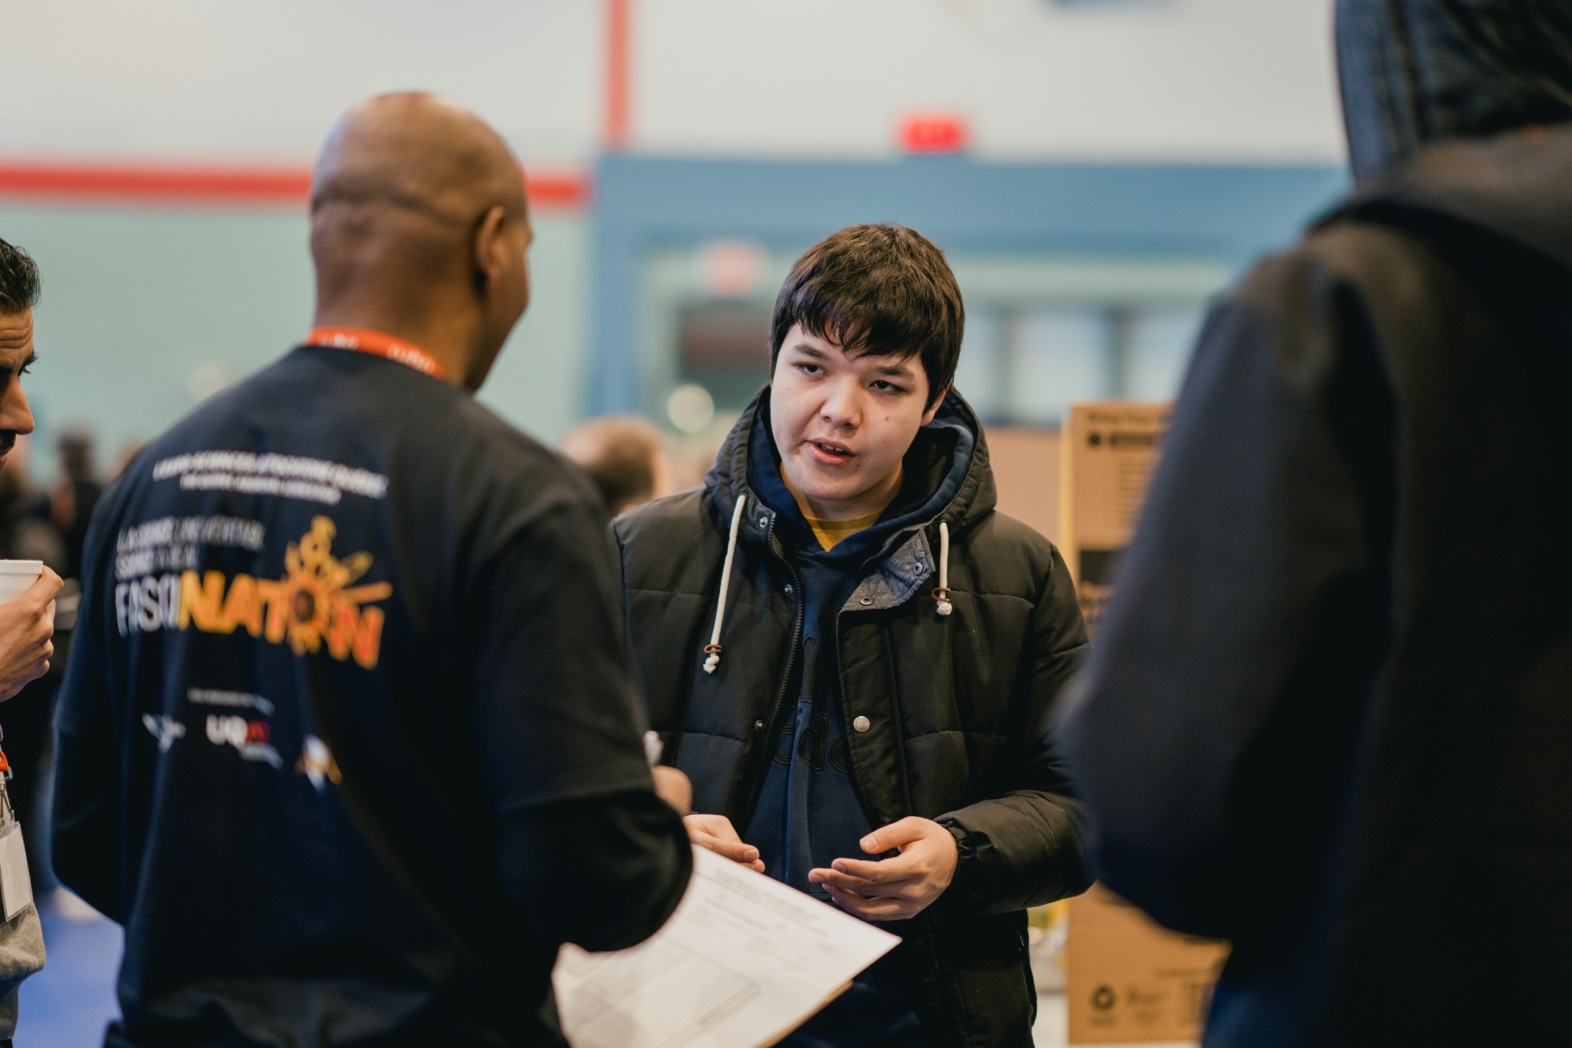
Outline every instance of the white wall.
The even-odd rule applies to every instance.
[[[636,144],[660,151],[866,154],[890,151],[897,119],[913,109],[930,108],[968,116],[979,156],[1165,159],[1338,160],[1343,155],[1331,57],[1331,0],[1082,0],[1065,7],[1048,0],[794,0],[789,4],[738,3],[734,0],[648,0],[637,26]]]
[[[136,211],[117,208],[9,208],[0,203],[0,235],[25,247],[39,261],[44,291],[35,315],[38,363],[25,380],[44,450],[65,425],[87,426],[99,435],[105,466],[117,448],[154,437],[216,389],[271,362],[302,338],[310,326],[312,291],[305,216],[288,212]],[[585,229],[582,220],[546,214],[535,218],[536,239],[531,249],[532,300],[481,393],[482,400],[526,431],[549,442],[578,420],[584,335]],[[43,474],[50,471],[48,453],[33,456]]]
[[[633,147],[657,152],[861,156],[888,153],[899,115],[924,107],[959,112],[972,121],[979,156],[1153,159],[1337,160],[1341,154],[1329,39],[1331,0],[902,0],[632,0]],[[604,0],[113,0],[1,0],[0,67],[6,68],[6,103],[0,106],[0,159],[28,155],[186,156],[305,160],[332,119],[353,100],[378,91],[410,86],[442,90],[477,108],[515,142],[528,163],[587,163],[599,146],[604,98]]]
[[[861,0],[632,0],[632,148],[651,152],[732,155],[877,157],[891,153],[895,120],[918,107],[957,111],[973,122],[978,156],[1012,158],[1110,157],[1134,160],[1338,160],[1341,155],[1329,42],[1330,0]],[[472,105],[508,136],[534,169],[589,167],[601,147],[606,0],[0,0],[0,161],[73,157],[87,161],[308,165],[331,121],[351,102],[376,92],[413,86],[441,91]],[[0,234],[29,248],[43,264],[46,290],[37,323],[43,363],[31,379],[44,444],[65,421],[95,424],[108,447],[156,432],[189,407],[206,383],[242,374],[270,359],[305,329],[310,290],[303,217],[292,209],[107,207],[8,199],[0,189]],[[575,420],[584,387],[589,313],[587,215],[539,214],[534,304],[484,397],[523,427],[551,440]]]
[[[0,155],[189,156],[300,161],[311,158],[334,118],[359,98],[383,91],[417,87],[447,93],[476,109],[515,142],[528,161],[532,157],[580,159],[592,148],[601,112],[601,3],[597,0],[104,0],[0,0],[0,67],[5,69],[6,102],[0,106]]]

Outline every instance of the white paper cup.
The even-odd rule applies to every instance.
[[[0,603],[9,602],[27,591],[39,578],[43,569],[43,562],[39,560],[0,560]]]

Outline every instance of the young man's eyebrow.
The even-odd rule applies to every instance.
[[[874,364],[873,371],[879,375],[900,378],[909,380],[915,376],[916,370],[909,358],[893,364]],[[792,352],[818,360],[830,360],[829,354],[813,344],[806,342],[799,342],[790,347]]]

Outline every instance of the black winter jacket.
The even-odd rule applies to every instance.
[[[1096,816],[1103,879],[1169,926],[1235,942],[1214,998],[1205,1044],[1216,1048],[1564,1043],[1572,1026],[1572,821],[1565,806],[1572,793],[1572,549],[1563,486],[1572,469],[1565,400],[1572,381],[1572,127],[1429,147],[1317,227],[1295,251],[1262,264],[1212,317],[1192,366],[1146,512],[1085,675],[1077,683],[1063,737]]]
[[[909,924],[888,926],[905,937],[896,960],[931,1045],[1028,1046],[1036,999],[1026,955],[1024,908],[1079,893],[1091,880],[1083,847],[1084,819],[1049,733],[1050,707],[1087,645],[1084,628],[1065,563],[1049,541],[995,509],[996,492],[981,431],[971,410],[952,393],[951,402],[977,433],[972,463],[956,497],[938,518],[908,530],[862,580],[840,612],[836,637],[847,723],[866,717],[866,730],[847,733],[855,788],[874,827],[914,814],[950,825],[960,842],[961,862],[950,890]],[[744,833],[770,756],[768,727],[778,719],[796,645],[797,613],[773,513],[747,487],[748,440],[764,393],[743,413],[701,488],[659,500],[618,518],[628,631],[655,725],[665,738],[667,759],[693,778],[695,811],[724,814]],[[723,622],[723,656],[712,675],[703,669],[734,514],[742,506]],[[937,614],[934,590],[941,520],[949,534],[948,578],[954,614]]]
[[[1172,927],[1234,940],[1207,1025],[1208,1048],[1564,1043],[1572,1026],[1572,823],[1565,806],[1572,789],[1572,549],[1563,487],[1572,467],[1565,403],[1572,367],[1572,3],[1477,0],[1338,0],[1339,65],[1357,194],[1292,251],[1259,266],[1214,314],[1195,354],[1147,509],[1063,735],[1098,821],[1100,870],[1106,882]]]

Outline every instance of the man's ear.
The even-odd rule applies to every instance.
[[[498,279],[505,264],[505,250],[503,232],[506,221],[506,209],[500,204],[492,207],[482,216],[474,236],[472,265],[475,290],[478,296],[488,293]]]
[[[925,412],[922,418],[922,425],[926,425],[930,423],[943,403],[950,390],[950,386],[946,385],[933,400],[932,403]]]

